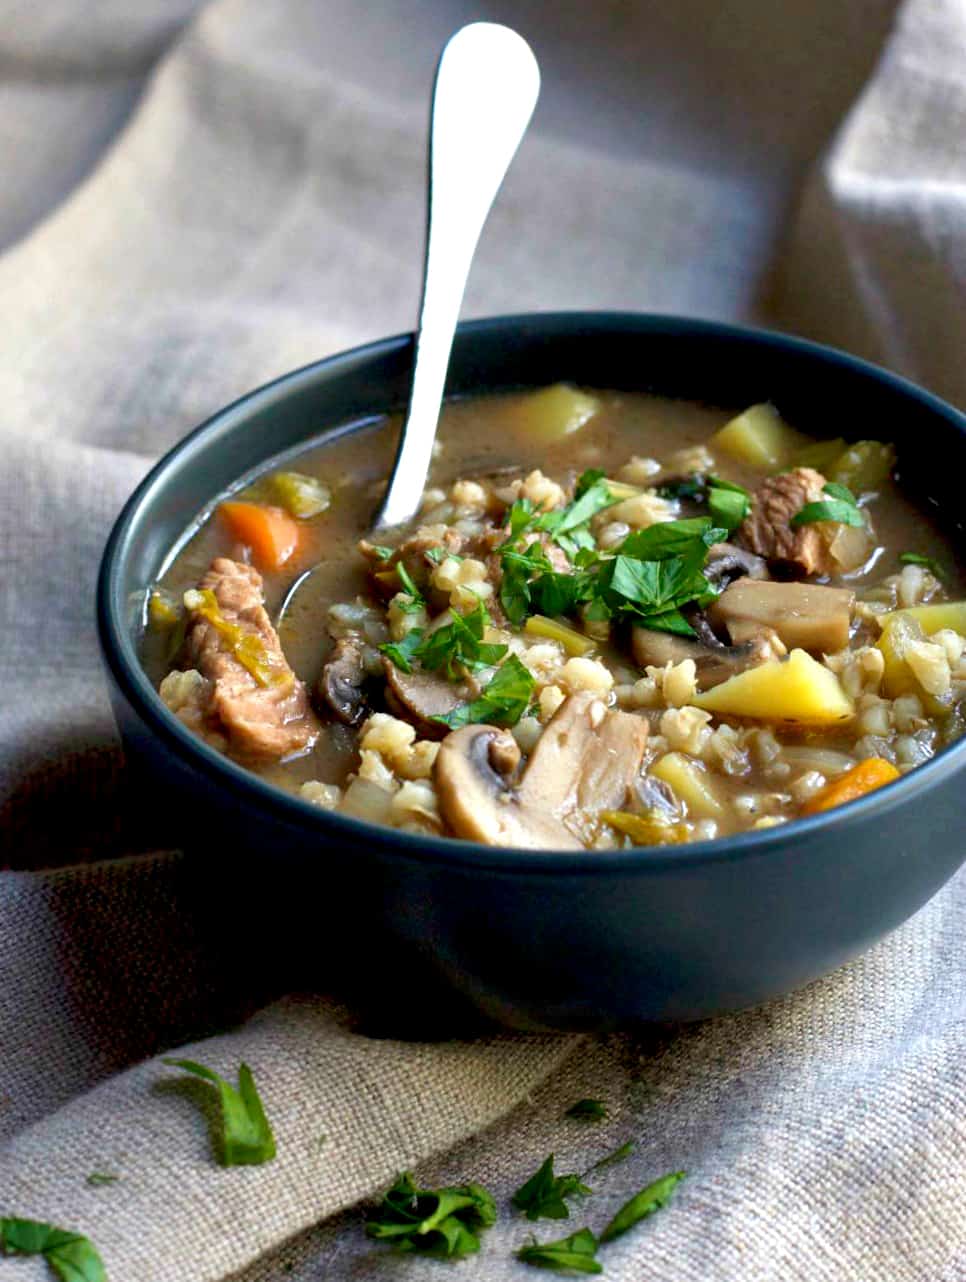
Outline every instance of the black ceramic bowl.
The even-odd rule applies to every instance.
[[[325,812],[273,788],[201,744],[166,710],[138,664],[138,622],[145,591],[181,532],[216,494],[266,457],[355,418],[404,405],[414,349],[409,335],[370,344],[287,375],[220,412],[173,449],[143,481],[121,514],[104,553],[98,590],[99,629],[119,725],[131,766],[149,780],[152,805],[172,820],[173,835],[212,869],[215,887],[246,886],[231,914],[234,933],[252,947],[271,916],[284,936],[300,935],[318,966],[294,980],[319,986],[350,974],[392,995],[402,1025],[422,1005],[429,977],[460,993],[476,1008],[517,1027],[606,1027],[637,1020],[693,1018],[760,1002],[826,973],[901,923],[941,887],[965,857],[960,827],[966,739],[892,785],[837,810],[769,830],[678,848],[578,854],[518,851],[408,835]],[[795,424],[815,434],[878,437],[896,442],[904,481],[940,514],[959,511],[966,454],[966,416],[905,381],[844,354],[789,337],[708,322],[632,314],[570,313],[495,318],[461,326],[450,366],[449,391],[455,395],[568,380],[603,387],[643,390],[734,408],[769,399]]]

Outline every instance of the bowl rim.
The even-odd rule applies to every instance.
[[[292,370],[249,391],[215,412],[175,443],[146,474],[121,509],[104,547],[96,587],[97,630],[104,662],[121,693],[153,735],[185,765],[199,771],[217,786],[267,808],[275,819],[325,837],[365,840],[421,863],[542,875],[623,875],[689,869],[695,866],[767,857],[833,827],[850,828],[878,815],[884,821],[894,809],[939,785],[966,765],[966,736],[894,782],[832,810],[763,829],[671,847],[640,847],[608,851],[551,851],[484,845],[461,839],[409,833],[325,810],[268,782],[205,744],[165,707],[143,669],[124,619],[120,581],[133,525],[172,465],[189,465],[193,455],[233,430],[240,414],[362,360],[376,360],[414,345],[415,334],[405,332],[357,345]],[[525,326],[563,334],[588,323],[597,329],[639,330],[642,335],[723,337],[756,345],[763,350],[792,351],[867,377],[903,397],[910,398],[966,434],[966,414],[900,375],[839,349],[778,331],[721,321],[649,312],[576,309],[564,311],[513,313],[460,322],[457,335],[470,337]]]

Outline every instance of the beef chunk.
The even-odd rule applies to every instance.
[[[220,622],[206,618],[202,608],[190,609],[186,643],[187,659],[211,684],[208,714],[225,732],[231,752],[241,757],[262,760],[280,759],[309,749],[319,734],[319,723],[311,710],[305,685],[296,678],[282,652],[279,639],[265,609],[262,578],[252,566],[225,558],[217,558],[199,584],[199,590],[214,593]],[[264,685],[237,656],[237,638],[245,638],[254,653],[263,655],[270,680]]]
[[[752,510],[739,529],[739,540],[744,546],[768,561],[770,569],[778,577],[790,579],[835,573],[838,567],[817,524],[808,524],[793,529],[789,522],[806,504],[822,500],[825,478],[813,468],[800,467],[767,479],[755,492]]]

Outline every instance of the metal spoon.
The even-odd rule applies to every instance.
[[[428,222],[423,289],[409,405],[385,495],[373,519],[372,532],[381,532],[407,522],[418,510],[430,465],[454,333],[474,251],[490,208],[532,116],[539,91],[539,68],[527,41],[506,26],[480,22],[463,27],[446,44],[438,65],[432,101],[428,195]],[[279,622],[290,608],[295,594],[317,567],[310,568],[291,585],[278,612]]]

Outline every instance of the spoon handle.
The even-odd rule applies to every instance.
[[[417,511],[429,469],[454,333],[472,258],[488,213],[532,115],[539,91],[539,71],[534,55],[523,38],[505,26],[477,22],[461,29],[447,43],[440,58],[434,87],[431,126],[427,239],[423,290],[410,399],[388,487],[373,524],[375,531],[401,524]]]

